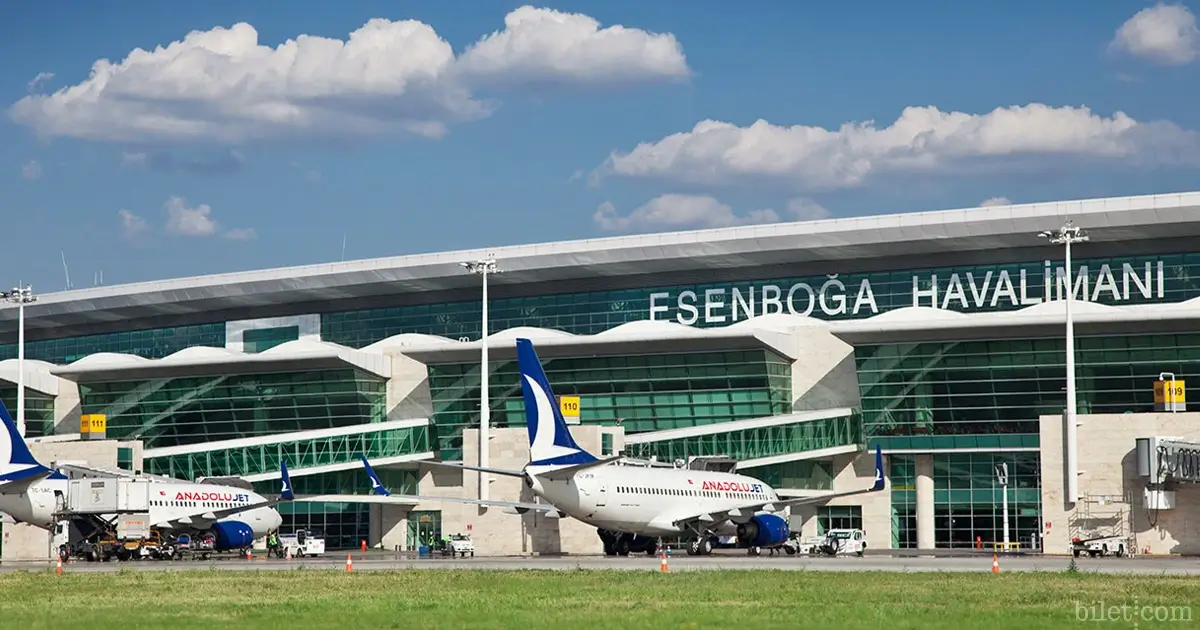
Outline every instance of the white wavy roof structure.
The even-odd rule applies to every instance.
[[[159,359],[148,359],[132,355],[108,353],[90,355],[68,365],[51,368],[50,373],[58,377],[77,382],[83,381],[128,380],[159,378],[177,378],[229,373],[249,373],[354,367],[384,378],[391,377],[390,360],[380,352],[367,352],[332,343],[305,339],[301,339],[281,344],[260,353],[243,353],[215,347],[191,347]]]
[[[60,379],[51,373],[55,365],[43,361],[26,359],[24,363],[24,386],[29,390],[56,397],[59,391]],[[17,358],[0,361],[0,381],[16,385],[19,377],[18,362]]]

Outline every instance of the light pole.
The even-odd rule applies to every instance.
[[[481,364],[480,425],[479,433],[478,464],[482,469],[489,466],[490,436],[489,372],[488,337],[488,276],[499,272],[494,257],[480,260],[460,263],[467,271],[482,276]],[[479,471],[479,498],[485,500],[489,499],[489,490],[490,476],[485,472]]]
[[[18,433],[22,438],[26,435],[24,367],[25,344],[24,337],[24,308],[26,304],[36,302],[37,298],[28,284],[22,287],[16,287],[9,291],[0,293],[3,298],[18,305],[18,350],[17,407],[15,419]]]
[[[1071,306],[1074,299],[1074,286],[1072,278],[1071,244],[1087,242],[1090,237],[1068,219],[1058,231],[1043,231],[1038,235],[1043,238],[1047,238],[1050,243],[1065,245],[1065,276],[1066,292],[1065,309],[1066,377],[1067,403],[1065,415],[1066,432],[1067,486],[1067,501],[1074,504],[1078,499],[1077,448],[1077,433],[1076,416],[1077,406],[1074,338],[1074,325]],[[1052,296],[1046,296],[1047,300]]]
[[[996,466],[997,477],[1002,493],[1002,516],[1003,538],[1004,550],[1008,551],[1010,542],[1009,525],[1008,498],[1007,492],[1008,478],[1007,462],[1003,462]]]

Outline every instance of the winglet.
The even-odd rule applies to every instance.
[[[885,489],[885,479],[883,467],[883,461],[882,457],[881,446],[877,445],[875,460],[875,479],[871,491],[879,491]]]
[[[281,485],[280,498],[286,501],[292,501],[295,497],[287,467],[286,461],[281,461]]]
[[[372,486],[372,491],[377,494],[384,496],[390,496],[390,492],[384,487],[377,475],[369,463],[365,455],[360,455],[361,459]]]

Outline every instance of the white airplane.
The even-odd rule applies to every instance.
[[[662,467],[623,464],[621,456],[599,459],[580,448],[571,436],[532,344],[527,338],[516,340],[530,443],[531,460],[521,472],[441,462],[422,463],[522,478],[535,495],[549,504],[416,496],[405,500],[460,502],[503,507],[513,512],[542,511],[553,517],[569,516],[597,527],[606,555],[628,555],[631,551],[655,554],[659,537],[690,539],[688,555],[709,555],[716,537],[736,535],[738,546],[752,551],[781,544],[790,537],[787,509],[794,506],[885,489],[881,449],[875,449],[875,480],[869,488],[812,497],[782,499],[764,481],[744,475]],[[364,466],[375,494],[391,497],[364,456]]]
[[[163,534],[212,534],[217,551],[246,549],[252,546],[253,541],[280,527],[283,518],[273,506],[294,499],[286,463],[281,464],[281,492],[278,498],[268,499],[246,488],[171,480],[149,477],[149,521]],[[0,511],[20,522],[53,531],[55,511],[64,507],[68,490],[68,477],[60,471],[44,466],[33,457],[4,405],[0,402],[0,417],[6,430],[0,432]]]

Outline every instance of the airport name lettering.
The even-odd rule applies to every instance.
[[[702,490],[724,491],[750,493],[758,493],[762,492],[762,484],[750,484],[739,482],[730,482],[702,481]]]
[[[250,496],[246,494],[242,494],[211,492],[178,492],[175,498],[178,501],[203,501],[226,502],[246,502]]]
[[[1080,266],[1071,279],[1072,288],[1068,289],[1065,267],[1052,268],[1051,261],[1045,261],[1042,274],[1029,274],[1025,268],[1011,274],[1008,270],[984,273],[916,274],[911,275],[911,306],[960,311],[985,310],[1025,306],[1064,299],[1069,289],[1075,300],[1095,302],[1120,302],[1135,299],[1153,300],[1165,298],[1164,264],[1160,261],[1137,266],[1129,263],[1100,265],[1099,269]],[[800,281],[788,287],[772,284],[756,286],[708,289],[699,294],[692,290],[652,293],[649,297],[649,317],[651,321],[673,320],[684,325],[729,323],[762,315],[789,313],[808,317],[818,311],[828,318],[850,315],[879,314],[880,310],[870,280],[865,278],[849,286],[832,273],[821,286]]]

